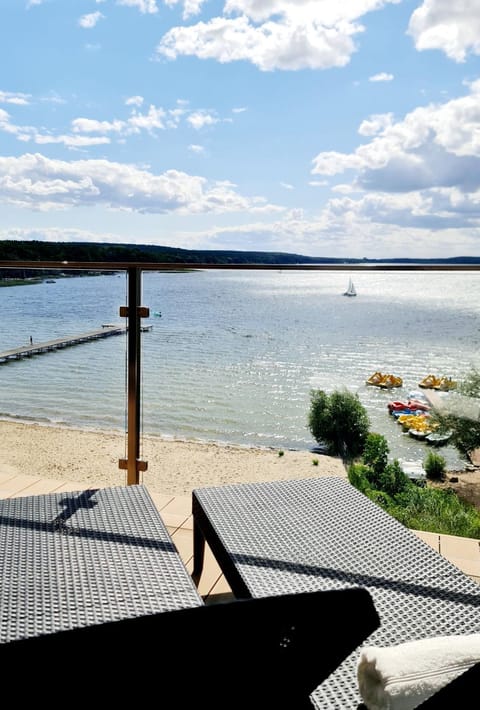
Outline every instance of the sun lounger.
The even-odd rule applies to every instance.
[[[0,500],[0,667],[2,671],[2,701],[4,705],[85,704],[93,708],[130,703],[182,710],[207,707],[216,710],[275,707],[279,710],[311,708],[309,696],[319,680],[327,677],[380,623],[370,595],[362,589],[273,596],[205,606],[146,489],[141,485]]]
[[[171,538],[146,488],[142,486],[126,486],[101,489],[12,498],[0,501],[0,550],[2,569],[0,594],[0,643],[54,632],[154,613],[202,605],[203,601],[191,580]]]
[[[411,640],[443,635],[480,633],[480,586],[343,479],[336,477],[319,477],[310,479],[201,488],[194,490],[192,500],[194,523],[194,580],[198,582],[202,569],[205,540],[217,559],[235,595],[244,598],[359,587],[369,590],[380,618],[380,626],[368,639],[365,645],[389,646]],[[312,693],[311,700],[315,708],[356,709],[361,701],[356,674],[360,648],[356,650]]]

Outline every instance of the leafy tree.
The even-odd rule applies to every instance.
[[[349,463],[362,454],[369,431],[369,419],[366,411],[357,395],[345,389],[333,391],[329,396],[324,390],[311,390],[311,404],[308,419],[309,428],[316,441],[326,445],[328,453],[333,456],[340,456],[345,463]]]

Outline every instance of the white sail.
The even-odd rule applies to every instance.
[[[345,291],[343,295],[348,296],[355,296],[357,295],[355,287],[351,278],[350,277],[347,290]]]

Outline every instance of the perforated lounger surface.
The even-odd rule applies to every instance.
[[[480,633],[480,586],[347,482],[339,477],[320,477],[309,479],[201,488],[193,492],[195,579],[200,576],[204,538],[208,542],[235,594],[243,598],[360,586],[370,591],[382,625],[366,640],[368,644],[388,645],[439,635]],[[355,709],[360,702],[356,676],[358,651],[354,651],[312,695],[313,706],[320,708]]]
[[[204,605],[146,488],[142,485],[131,486],[13,498],[0,501],[0,643],[147,614]]]

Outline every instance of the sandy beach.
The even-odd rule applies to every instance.
[[[285,450],[283,455],[279,455],[279,450],[252,448],[192,441],[168,440],[153,436],[145,436],[142,440],[141,459],[148,461],[148,470],[141,475],[151,491],[172,495],[189,495],[193,488],[214,485],[311,477],[319,475],[333,475],[346,476],[345,468],[339,459],[303,451]],[[29,475],[75,482],[81,487],[92,485],[122,485],[126,483],[126,472],[118,468],[118,460],[125,457],[126,443],[125,434],[113,432],[96,432],[6,421],[0,421],[0,475]]]

